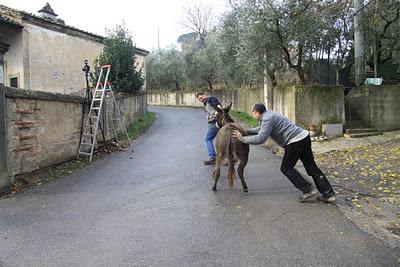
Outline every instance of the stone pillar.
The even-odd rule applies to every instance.
[[[6,106],[5,89],[0,83],[0,195],[10,190],[10,180],[8,175],[7,164],[7,155],[6,132]]]
[[[354,68],[355,72],[355,82],[357,86],[363,85],[365,80],[365,50],[364,29],[364,25],[363,18],[364,10],[363,12],[364,5],[363,0],[353,0],[354,8],[356,13],[354,16],[354,46],[355,64]]]

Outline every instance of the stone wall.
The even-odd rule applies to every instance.
[[[9,174],[13,175],[38,169],[43,166],[47,166],[61,162],[67,159],[71,159],[76,153],[80,131],[80,127],[82,100],[80,97],[65,97],[60,95],[56,99],[49,95],[43,94],[40,96],[32,94],[21,95],[13,90],[8,90],[6,94],[7,98],[6,102],[7,108],[7,124],[8,158]]]
[[[296,120],[296,91],[295,87],[291,86],[293,87],[276,87],[272,90],[269,103],[269,108],[273,110],[281,113],[288,117],[291,121],[295,122]]]
[[[234,109],[244,111],[250,113],[252,105],[263,100],[263,89],[245,89],[225,90],[217,89],[219,90],[205,91],[206,94],[215,96],[219,99],[222,104],[226,106],[232,102]],[[158,106],[178,106],[201,107],[204,105],[196,99],[196,91],[150,91],[148,94],[148,104]]]
[[[148,104],[159,106],[157,105],[166,106],[182,106],[199,107],[203,106],[196,98],[196,92],[192,91],[178,91],[180,92],[172,91],[163,91],[157,92],[156,91],[148,93]]]
[[[295,122],[303,127],[307,128],[311,124],[315,124],[321,130],[322,124],[331,124],[338,123],[345,124],[344,95],[343,88],[340,86],[296,86],[290,89],[295,91]]]
[[[5,116],[6,111],[5,106],[5,92],[4,88],[0,88],[0,195],[4,192],[9,190],[10,186],[10,180],[8,176],[7,163],[7,156],[6,139]]]
[[[361,120],[365,123],[381,131],[400,130],[400,85],[385,85],[383,86],[368,86],[356,88],[353,88],[346,97],[347,111],[348,114],[357,120]]]
[[[45,166],[48,166],[68,160],[76,157],[79,143],[82,118],[83,98],[78,96],[72,96],[60,94],[9,88],[0,86],[5,92],[6,111],[7,147],[8,175],[13,176],[20,173],[30,172]],[[119,95],[117,99],[126,125],[130,124],[135,118],[142,115],[147,110],[146,99],[146,95]],[[111,133],[108,137],[112,137]]]
[[[342,86],[299,86],[277,87],[273,88],[269,93],[269,108],[285,115],[291,120],[302,127],[306,128],[311,124],[317,125],[320,131],[322,124],[338,123],[345,124],[347,115],[347,120],[360,120],[371,126],[381,131],[400,130],[400,85],[394,85],[374,86],[353,88],[345,98]],[[223,105],[227,105],[232,101],[234,109],[250,113],[251,106],[255,103],[259,102],[263,102],[264,96],[262,87],[254,89],[213,90],[212,94],[220,99]],[[157,92],[150,92],[148,96],[148,105],[191,106],[201,107],[203,105],[197,101],[193,91],[177,92],[170,92],[161,91]]]
[[[343,88],[339,86],[292,86],[288,87],[276,87],[270,92],[269,101],[269,108],[285,115],[292,121],[301,126],[307,128],[312,123],[320,127],[322,123],[344,123],[344,107]],[[251,108],[254,103],[263,102],[264,96],[263,88],[249,89],[240,88],[233,90],[213,90],[212,95],[217,97],[221,101],[223,105],[228,105],[231,101],[233,104],[233,109],[243,111],[251,115]],[[150,92],[148,95],[148,105],[178,106],[203,106],[196,99],[195,92],[191,91],[182,92],[170,92],[161,91],[157,92]],[[209,94],[212,92],[205,92]]]
[[[396,130],[400,129],[400,85],[393,86],[385,85],[387,86],[375,87],[370,87],[370,96],[369,100],[370,108],[370,117],[371,125],[379,130],[384,131]]]
[[[131,94],[122,93],[115,96],[117,100],[121,114],[123,114],[123,118],[124,122],[129,122],[129,123],[133,122],[137,118],[142,117],[147,110],[147,97],[145,94],[132,96]],[[111,126],[111,118],[114,117],[114,118],[118,117],[118,112],[116,107],[112,103],[112,98],[108,98],[106,102],[109,108],[107,108],[108,120],[108,138],[113,138],[113,134]],[[114,125],[118,132],[123,132],[122,124],[115,120]]]

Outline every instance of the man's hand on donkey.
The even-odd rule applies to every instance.
[[[242,136],[241,132],[235,129],[234,131],[233,129],[232,135],[233,137],[238,139],[240,141],[242,140]]]

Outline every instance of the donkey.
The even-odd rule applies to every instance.
[[[220,176],[220,172],[221,164],[224,159],[228,161],[228,182],[231,187],[233,187],[233,182],[235,174],[234,166],[237,161],[239,165],[238,165],[237,171],[241,181],[244,193],[249,191],[243,175],[245,167],[248,161],[249,148],[249,144],[244,144],[232,136],[233,129],[239,130],[243,136],[247,135],[245,130],[238,124],[234,122],[232,118],[228,114],[231,108],[232,104],[231,102],[228,106],[222,109],[217,109],[218,112],[217,117],[217,124],[220,129],[216,137],[216,145],[217,155],[215,167],[213,174],[215,181],[212,190],[216,191],[217,183]]]

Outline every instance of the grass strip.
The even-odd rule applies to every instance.
[[[256,119],[244,112],[240,111],[231,110],[230,113],[233,117],[238,119],[240,121],[244,123],[245,123],[251,127],[256,127],[258,126],[258,122]]]
[[[146,112],[143,116],[137,119],[131,124],[129,126],[127,130],[129,135],[130,139],[135,139],[147,130],[152,124],[155,120],[157,115],[153,112]],[[123,132],[118,135],[118,139],[122,142],[126,142],[127,140],[126,136]]]

